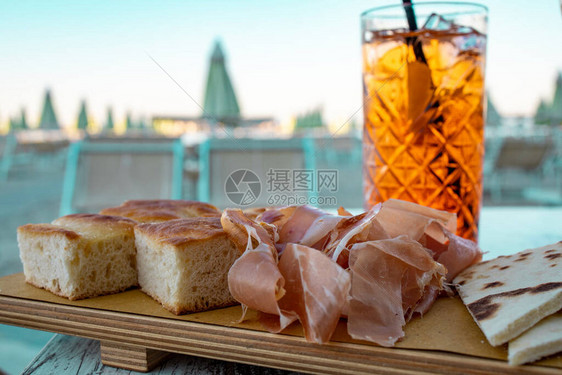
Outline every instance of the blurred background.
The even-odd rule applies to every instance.
[[[83,211],[93,212],[128,198],[173,198],[207,200],[221,206],[232,205],[233,199],[262,205],[285,203],[262,201],[251,187],[248,196],[229,191],[225,182],[236,164],[248,168],[244,158],[252,155],[252,167],[261,181],[260,189],[282,193],[287,169],[338,171],[337,190],[328,185],[301,192],[322,207],[362,207],[361,132],[363,121],[359,14],[366,9],[398,1],[287,1],[264,4],[250,1],[214,1],[202,2],[99,1],[94,3],[24,1],[0,4],[0,85],[0,276],[21,272],[15,228],[26,223],[50,222],[61,214]],[[558,48],[562,30],[559,0],[546,0],[534,3],[516,0],[508,2],[478,1],[489,7],[488,43],[486,84],[488,93],[484,177],[484,206],[562,206],[562,49]],[[0,326],[0,370],[18,374],[52,334]]]

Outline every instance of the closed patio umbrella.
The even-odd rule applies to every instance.
[[[88,124],[88,119],[86,106],[86,102],[83,100],[81,103],[77,123],[77,128],[83,130],[87,130]]]
[[[112,110],[113,109],[109,108],[107,110],[107,117],[105,127],[106,130],[114,130],[114,122],[113,117]]]
[[[125,126],[126,131],[133,129],[134,127],[132,122],[130,113],[127,113],[126,117]]]
[[[44,104],[40,121],[39,128],[45,130],[54,129],[58,129],[59,125],[53,106],[52,102],[51,93],[49,89],[47,89],[45,95]]]
[[[554,96],[552,104],[549,112],[550,122],[553,125],[562,125],[562,73],[559,73],[557,78]]]
[[[535,114],[534,119],[536,124],[548,124],[549,122],[548,115],[549,117],[549,107],[545,100],[541,100]]]
[[[224,53],[220,42],[216,41],[211,57],[207,79],[205,93],[203,117],[208,118],[213,121],[223,122],[228,125],[237,125],[240,118],[240,110],[236,96],[228,73],[226,69]]]
[[[10,129],[11,131],[18,130],[24,130],[29,128],[28,123],[27,125],[26,114],[25,109],[22,109],[20,115],[19,119],[17,118],[13,119],[15,118],[10,119]]]

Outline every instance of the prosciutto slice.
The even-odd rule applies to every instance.
[[[221,217],[221,224],[223,228],[238,249],[242,253],[248,249],[257,247],[257,245],[262,243],[268,246],[275,255],[275,259],[277,259],[276,253],[273,249],[277,235],[274,227],[266,223],[258,223],[250,219],[239,209],[225,209]]]
[[[242,210],[242,211],[244,215],[248,218],[252,220],[254,220],[260,215],[267,210],[273,208],[271,207],[252,207]]]
[[[390,199],[382,203],[378,218],[386,232],[392,237],[396,237],[402,235],[406,235],[415,240],[420,240],[424,234],[428,234],[441,242],[447,241],[438,231],[435,226],[429,226],[434,222],[440,226],[445,228],[450,232],[455,232],[457,224],[456,214],[425,207],[414,203],[394,199]]]
[[[291,206],[275,209],[271,209],[258,216],[257,220],[270,224],[276,227],[280,237],[276,243],[278,249],[282,251],[287,243],[291,243],[300,244],[319,249],[324,245],[326,239],[330,232],[344,218],[341,216],[333,215],[319,209],[306,205],[301,206]]]
[[[482,259],[482,252],[476,243],[462,238],[454,234],[456,230],[456,214],[438,210],[399,200],[391,199],[383,203],[377,218],[390,237],[394,237],[404,234],[410,238],[417,241],[430,250],[434,259],[444,265],[448,271],[446,280],[450,282],[460,271]]]
[[[259,221],[271,224],[278,228],[282,228],[287,221],[292,218],[295,211],[299,206],[289,206],[285,207],[275,208],[268,209],[261,214],[256,217],[256,221]]]
[[[353,216],[350,212],[345,209],[344,207],[340,206],[337,210],[338,215],[343,216]]]
[[[265,244],[260,244],[255,249],[251,249],[247,251],[234,263],[229,272],[228,277],[229,290],[234,298],[245,306],[261,311],[272,314],[279,314],[279,309],[277,301],[286,293],[284,286],[285,281],[277,266],[277,263],[270,251]]]
[[[476,243],[458,236],[445,230],[444,233],[449,240],[449,244],[446,250],[442,252],[437,252],[434,256],[435,259],[446,267],[448,271],[446,281],[450,282],[462,271],[469,266],[481,261],[483,253]]]
[[[354,216],[343,217],[335,228],[330,232],[330,236],[323,250],[330,257],[344,268],[348,268],[349,249],[354,243],[374,240],[390,238],[376,217],[380,210],[381,205],[379,203],[367,212]]]
[[[352,283],[348,319],[348,332],[353,338],[371,341],[383,346],[393,346],[397,340],[404,336],[402,328],[410,317],[412,312],[422,300],[427,287],[441,288],[446,271],[444,267],[433,259],[423,246],[405,236],[400,236],[396,238],[358,243],[351,248],[349,261]]]
[[[277,265],[278,261],[277,252],[274,246],[274,241],[268,233],[262,226],[247,218],[240,209],[226,209],[221,216],[221,223],[224,229],[239,249],[244,245],[246,246],[244,252],[235,262],[230,269],[228,275],[228,283],[230,292],[235,299],[242,304],[243,310],[243,320],[248,307],[265,313],[277,315],[281,331],[297,319],[296,314],[280,309],[278,302],[285,294],[285,280]]]
[[[336,327],[345,304],[349,293],[351,279],[349,273],[321,252],[315,249],[306,246],[294,244],[288,244],[280,259],[279,269],[285,280],[286,294],[279,300],[279,305],[283,311],[287,311],[297,316],[303,327],[307,341],[318,343],[328,342]],[[276,317],[268,317],[262,321],[271,332],[279,332],[281,328]]]

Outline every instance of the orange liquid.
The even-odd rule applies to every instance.
[[[471,30],[463,33],[444,30],[409,33],[394,33],[390,35],[374,34],[373,39],[363,44],[365,123],[363,136],[364,158],[363,168],[364,180],[364,195],[366,208],[390,198],[402,199],[438,209],[457,213],[458,220],[457,235],[477,241],[479,213],[482,199],[482,169],[484,150],[484,67],[485,36]],[[417,60],[412,46],[405,39],[415,35],[421,43],[427,64]]]

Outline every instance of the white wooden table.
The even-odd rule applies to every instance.
[[[542,246],[562,240],[562,207],[545,208],[529,207],[492,207],[483,209],[481,220],[479,243],[483,250],[487,252],[484,258],[489,259],[498,256],[517,252],[529,248]],[[100,349],[99,342],[93,340],[61,335],[55,335],[52,339],[22,373],[25,374],[139,374],[136,372],[104,366],[100,360]],[[291,374],[290,372],[254,366],[183,355],[171,355],[162,365],[154,369],[151,373],[160,374]]]

